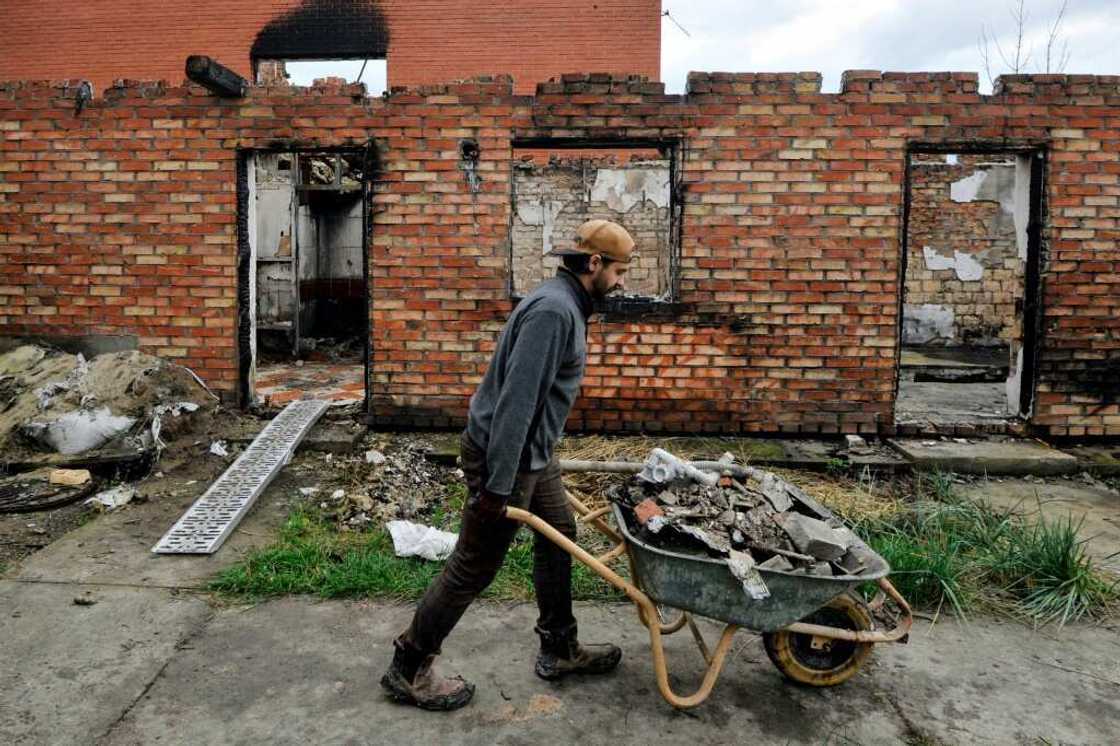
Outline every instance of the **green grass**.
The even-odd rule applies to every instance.
[[[1028,520],[1016,513],[957,496],[951,474],[921,474],[915,483],[914,498],[902,511],[880,519],[857,520],[855,529],[892,567],[891,580],[915,608],[950,608],[963,618],[976,611],[1009,614],[1040,625],[1107,616],[1118,607],[1120,588],[1088,555],[1077,524],[1070,520]],[[240,563],[217,576],[209,587],[225,594],[253,598],[292,594],[312,594],[327,598],[373,597],[409,600],[419,597],[442,568],[442,563],[396,557],[388,531],[378,528],[357,532],[340,532],[330,518],[311,506],[294,509],[273,545],[254,551]],[[494,599],[524,600],[532,597],[532,533],[523,529],[517,536],[496,579],[482,596]],[[623,597],[577,561],[573,567],[573,596],[582,600],[618,600]],[[466,488],[460,484],[448,486],[447,497],[423,522],[456,532]],[[607,545],[590,533],[582,541],[592,554],[604,551]]]
[[[1069,520],[1028,520],[1013,512],[1000,510],[984,503],[959,498],[953,490],[951,476],[934,474],[917,487],[918,500],[902,513],[887,520],[863,522],[856,530],[892,565],[892,582],[915,607],[936,607],[947,604],[962,616],[973,610],[1008,612],[1037,624],[1054,623],[1061,625],[1073,620],[1105,616],[1113,611],[1120,596],[1117,581],[1107,576],[1086,552],[1085,540],[1078,537],[1078,525]]]
[[[312,594],[327,598],[373,597],[406,600],[417,599],[441,570],[443,563],[395,556],[391,536],[382,528],[361,532],[338,532],[330,522],[310,508],[296,508],[282,527],[278,539],[273,545],[253,552],[242,562],[220,573],[210,584],[211,589],[222,593],[256,598],[292,594]],[[522,600],[532,598],[532,534],[524,530],[519,532],[497,577],[483,594],[485,598]],[[573,596],[580,600],[615,600],[623,597],[578,562],[573,568]],[[457,508],[462,502],[461,490],[448,503],[446,509],[437,511],[430,523],[457,531]]]

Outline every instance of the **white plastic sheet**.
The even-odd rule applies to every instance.
[[[68,455],[81,453],[99,447],[129,430],[135,422],[135,418],[113,415],[107,406],[95,410],[70,412],[49,423],[29,423],[22,427],[25,433],[49,446],[61,454]]]
[[[386,525],[392,537],[396,555],[402,557],[417,556],[434,561],[446,559],[454,549],[458,536],[453,533],[442,531],[435,528],[406,521],[390,521]]]
[[[135,489],[128,485],[122,485],[113,489],[101,492],[85,501],[86,504],[94,504],[106,510],[112,510],[122,506],[130,502],[137,494]]]

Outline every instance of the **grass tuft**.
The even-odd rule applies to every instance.
[[[1087,553],[1085,543],[1078,535],[1080,524],[1067,517],[1058,521],[1039,518],[1030,522],[1015,512],[997,509],[986,503],[962,499],[955,494],[951,475],[933,474],[918,488],[919,500],[894,516],[863,521],[856,527],[872,547],[892,565],[892,582],[914,606],[938,606],[947,603],[961,616],[975,609],[1011,613],[1037,624],[1064,623],[1084,618],[1100,618],[1113,612],[1120,597],[1120,588]]]
[[[376,597],[398,600],[418,599],[442,568],[442,564],[419,559],[396,557],[389,532],[382,528],[361,532],[338,532],[329,521],[305,507],[294,510],[281,529],[279,538],[272,546],[254,551],[242,562],[220,573],[210,584],[209,589],[223,593],[258,598],[290,594],[312,594],[327,598]],[[532,534],[521,530],[516,538],[498,575],[482,597],[507,600],[524,600],[532,597]],[[573,596],[580,600],[615,600],[623,597],[577,562],[573,569]],[[457,530],[457,521],[451,521],[450,530]],[[436,524],[448,519],[441,513]]]

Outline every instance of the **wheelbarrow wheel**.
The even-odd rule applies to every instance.
[[[785,676],[798,683],[818,687],[836,686],[854,675],[872,651],[873,643],[860,643],[844,640],[823,638],[812,635],[779,630],[762,634],[764,647],[771,661]],[[859,631],[872,629],[873,625],[871,614],[864,602],[851,594],[845,592],[817,611],[805,618],[803,622]]]

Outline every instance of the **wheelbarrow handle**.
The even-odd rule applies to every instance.
[[[713,652],[709,654],[701,647],[708,665],[699,688],[691,695],[679,696],[670,688],[662,638],[663,625],[658,622],[659,617],[656,606],[650,598],[638,588],[541,518],[523,509],[506,506],[504,513],[506,518],[528,526],[567,552],[625,595],[638,607],[639,617],[649,632],[655,675],[659,691],[663,697],[671,706],[681,709],[691,708],[699,705],[709,696],[722,669],[738,626],[734,624],[727,624]],[[684,625],[675,624],[673,631]]]

